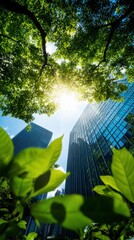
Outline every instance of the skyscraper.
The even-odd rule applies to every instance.
[[[34,123],[31,123],[31,127],[32,127],[30,131],[27,131],[26,128],[25,128],[12,139],[12,140],[14,144],[14,154],[16,154],[20,151],[26,148],[31,147],[47,147],[50,141],[52,136],[52,132]]]
[[[12,140],[14,144],[14,154],[16,154],[22,150],[29,147],[38,147],[43,148],[47,147],[50,141],[52,136],[52,132],[40,126],[35,124],[36,123],[31,123],[31,127],[32,127],[30,131],[27,131],[26,128],[24,129],[13,138]],[[25,234],[27,234],[30,232],[37,232],[40,234],[42,234],[42,230],[46,229],[44,224],[41,224],[41,228],[38,229],[32,217],[28,217],[27,222],[27,228]],[[46,198],[47,194],[43,194],[38,196],[35,198],[36,201],[39,200]],[[45,165],[45,161],[44,159],[44,163]]]
[[[129,83],[125,80],[121,80],[120,82],[124,83],[128,86],[128,90],[122,93],[121,95],[125,100],[122,102],[116,102],[109,99],[108,101],[99,103],[89,104],[87,106],[81,115],[70,134],[69,151],[68,155],[67,170],[71,172],[71,174],[66,181],[65,192],[67,194],[75,193],[82,194],[85,196],[91,196],[95,194],[92,190],[94,186],[101,183],[99,176],[102,175],[108,175],[112,173],[110,169],[112,157],[112,152],[111,148],[115,147],[115,148],[119,149],[124,146],[130,151],[134,154],[134,83]]]

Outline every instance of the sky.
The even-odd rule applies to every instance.
[[[34,115],[35,119],[33,122],[53,132],[52,140],[53,140],[63,135],[64,135],[63,140],[63,146],[61,154],[59,159],[57,163],[65,170],[66,170],[66,166],[68,151],[69,136],[70,132],[74,126],[84,109],[87,104],[86,102],[76,102],[74,106],[75,107],[64,106],[64,108],[62,107],[49,117],[46,115],[40,115],[36,114]],[[8,116],[1,116],[3,112],[0,112],[0,126],[2,127],[7,131],[11,138],[15,136],[18,133],[27,125],[24,121]]]

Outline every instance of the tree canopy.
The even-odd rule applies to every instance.
[[[133,56],[134,40],[133,36],[134,8],[133,0],[63,0],[0,0],[0,96],[0,108],[4,115],[10,114],[12,116],[23,119],[24,121],[29,122],[33,119],[33,113],[45,113],[49,115],[57,108],[53,98],[53,89],[61,85],[66,86],[77,92],[82,99],[101,101],[110,98],[116,100],[120,99],[119,93],[127,87],[114,81],[126,76],[131,82],[133,75]],[[46,49],[46,43],[53,42],[56,47],[56,51],[50,55]]]

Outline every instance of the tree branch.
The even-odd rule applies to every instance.
[[[133,4],[129,6],[129,7],[124,14],[119,17],[119,18],[112,22],[106,23],[108,24],[101,25],[97,27],[95,27],[92,31],[91,29],[91,33],[93,31],[99,30],[99,29],[107,27],[118,23],[128,16],[128,15],[134,11],[134,5]]]
[[[36,27],[39,31],[42,39],[42,47],[44,62],[42,65],[40,72],[40,76],[42,73],[44,68],[47,64],[47,60],[46,43],[46,33],[43,29],[41,25],[38,21],[34,14],[34,13],[29,10],[24,6],[23,6],[16,2],[9,0],[0,0],[0,7],[1,7],[9,11],[14,12],[19,14],[23,14],[30,18]]]
[[[132,6],[129,6],[129,7],[123,15],[118,18],[118,19],[113,22],[100,26],[94,30],[100,29],[104,27],[111,26],[110,33],[107,39],[106,47],[105,47],[103,55],[103,58],[99,63],[93,70],[93,71],[100,66],[102,62],[106,62],[106,57],[107,51],[108,49],[112,38],[116,27],[118,26],[116,25],[119,25],[121,21],[125,18],[130,14],[133,12],[134,8],[133,4]]]

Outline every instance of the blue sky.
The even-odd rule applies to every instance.
[[[66,166],[68,151],[69,136],[70,132],[74,126],[80,115],[84,109],[87,103],[85,102],[77,102],[74,107],[73,111],[68,109],[69,108],[62,108],[55,112],[55,114],[54,114],[49,117],[46,115],[40,115],[36,114],[34,115],[35,119],[33,122],[53,132],[53,135],[52,140],[64,134],[63,142],[63,146],[61,155],[57,163],[65,170],[66,170]],[[24,121],[7,116],[5,117],[1,116],[2,113],[0,111],[0,126],[4,128],[7,131],[11,138],[17,134],[19,132],[27,125]]]

